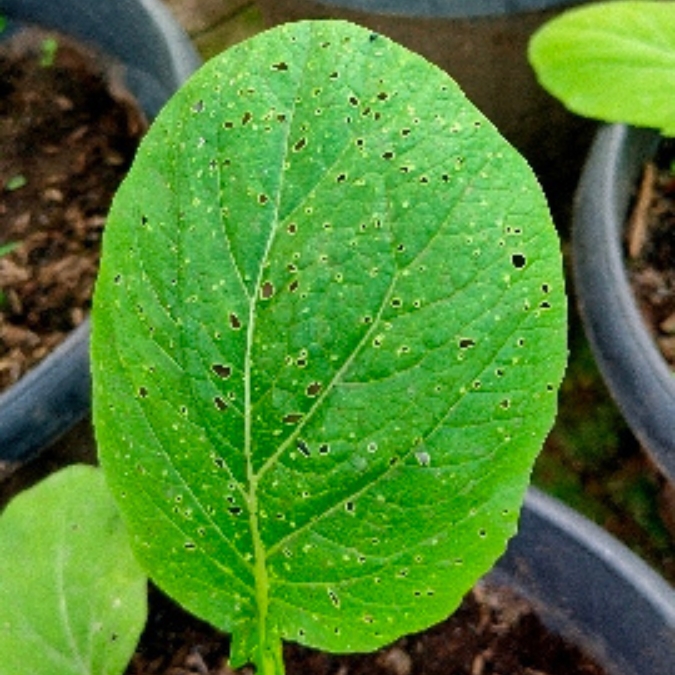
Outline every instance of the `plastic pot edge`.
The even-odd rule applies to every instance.
[[[101,5],[85,0],[70,0],[69,4],[45,2],[41,0],[0,0],[0,9],[10,20],[40,24],[60,30],[86,42],[97,45],[95,30],[98,26],[106,37],[98,48],[127,64],[126,57],[139,40],[155,54],[155,72],[143,74],[137,61],[128,66],[129,87],[139,100],[147,116],[152,119],[161,106],[200,64],[200,59],[186,35],[158,0],[111,0]],[[85,322],[72,332],[61,345],[32,369],[17,383],[0,394],[0,462],[19,463],[27,461],[67,431],[87,414],[90,408],[89,339],[89,321]],[[119,30],[114,21],[115,15],[129,30]]]
[[[661,355],[641,317],[630,286],[625,268],[622,242],[624,223],[635,183],[639,176],[642,165],[655,151],[659,138],[657,132],[618,125],[602,127],[597,134],[580,180],[574,207],[572,247],[574,278],[583,324],[601,373],[627,422],[659,467],[671,481],[675,481],[675,377]]]

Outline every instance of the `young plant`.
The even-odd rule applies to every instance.
[[[619,122],[658,129],[666,136],[675,135],[675,10],[675,3],[651,1],[615,1],[593,4],[569,10],[546,24],[533,35],[529,49],[529,59],[542,86],[575,113],[607,122]]]
[[[514,532],[533,461],[552,422],[565,362],[565,301],[559,247],[542,192],[526,163],[470,103],[445,73],[384,37],[345,22],[303,22],[265,32],[207,63],[168,103],[145,138],[109,214],[93,314],[94,414],[102,466],[126,521],[136,553],[157,584],[194,613],[233,635],[231,665],[253,663],[262,674],[283,673],[282,638],[334,652],[371,651],[406,633],[426,628],[448,616],[477,579],[491,567]]]
[[[120,675],[128,663],[145,622],[147,597],[146,577],[133,556],[119,513],[106,487],[100,470],[86,466],[75,466],[62,471],[16,497],[7,507],[0,519],[0,674],[28,673],[39,675]]]

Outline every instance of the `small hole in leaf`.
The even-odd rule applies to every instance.
[[[213,364],[212,367],[213,372],[219,377],[224,379],[228,379],[231,375],[232,371],[232,367],[219,364]]]
[[[241,327],[241,323],[238,317],[235,313],[231,313],[229,316],[229,321],[230,325],[233,330],[239,330]]]
[[[287,63],[285,62],[278,62],[280,63],[273,64],[272,67],[273,70],[282,72],[284,71],[288,71],[289,68]]]
[[[260,293],[262,299],[270,299],[274,294],[275,290],[274,285],[269,281],[265,281],[262,285]]]
[[[342,183],[346,181],[347,177],[348,176],[344,173],[340,173],[336,178],[336,182],[338,183]]]
[[[289,235],[296,235],[298,229],[296,223],[289,223],[286,229]]]
[[[321,392],[322,388],[321,383],[317,382],[312,382],[306,389],[306,393],[308,397],[315,397]]]
[[[227,401],[226,401],[221,397],[220,396],[216,396],[213,400],[216,408],[221,411],[225,411],[228,407]]]
[[[390,160],[394,158],[395,156],[394,152],[390,151],[387,151],[382,154],[382,158],[386,160]]]
[[[140,398],[146,398],[148,395],[148,390],[146,387],[142,386],[138,388],[138,394]]]
[[[509,399],[504,399],[499,404],[502,409],[506,410],[510,408],[511,403]]]
[[[349,513],[354,513],[355,511],[355,506],[354,502],[350,501],[349,501],[345,503],[345,510]]]
[[[476,342],[474,339],[470,338],[461,338],[459,341],[459,347],[462,349],[467,349],[475,346]]]
[[[300,151],[307,146],[307,139],[303,137],[303,138],[299,139],[294,145],[293,148],[296,152]]]
[[[184,548],[187,550],[195,550],[196,548],[196,544],[193,542],[185,542],[184,544]]]
[[[318,450],[321,455],[326,455],[330,453],[330,446],[327,444],[324,444],[320,445]]]
[[[251,113],[247,111],[242,117],[242,125],[246,125],[247,124],[251,121],[253,117]]]
[[[513,265],[516,269],[521,269],[525,266],[526,262],[526,257],[520,253],[516,253],[511,256],[511,260]]]
[[[261,193],[261,194],[258,195],[258,202],[262,205],[266,205],[264,204],[268,203],[269,199],[267,196],[267,195]]]
[[[288,288],[290,293],[297,291],[299,284],[298,280],[294,280],[289,286]]]
[[[228,508],[229,513],[234,516],[239,516],[242,512],[242,508],[237,506],[233,506]]]
[[[293,425],[297,424],[301,421],[303,417],[303,413],[297,413],[293,412],[295,413],[290,413],[286,414],[283,418],[283,424]]]

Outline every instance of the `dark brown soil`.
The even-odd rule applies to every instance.
[[[0,261],[0,391],[12,384],[67,336],[68,332],[82,322],[88,311],[97,268],[101,233],[114,191],[125,174],[146,124],[142,115],[129,96],[93,54],[61,36],[32,30],[21,33],[1,45],[0,55],[0,244],[17,243]]]
[[[368,655],[332,656],[292,644],[285,645],[284,656],[287,675],[608,675],[605,671],[578,650],[547,630],[526,602],[505,590],[481,586],[467,597],[459,609],[446,621],[423,633],[403,638],[387,648]],[[235,675],[227,665],[229,642],[228,637],[186,614],[154,590],[151,594],[151,617],[136,654],[125,675]],[[242,675],[253,675],[253,669],[248,667],[236,672]]]
[[[646,165],[629,225],[627,236],[627,246],[630,264],[630,278],[639,306],[647,324],[659,348],[671,367],[675,368],[675,175],[672,164],[675,153],[675,147],[672,142],[664,142],[654,162]]]

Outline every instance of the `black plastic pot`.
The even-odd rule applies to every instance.
[[[131,92],[135,95],[148,118],[152,119],[167,99],[198,66],[200,61],[187,36],[179,27],[159,0],[61,0],[54,2],[43,0],[0,0],[0,13],[9,19],[8,34],[19,24],[35,24],[59,30],[95,47],[123,64],[125,81]],[[25,461],[53,441],[86,415],[90,406],[90,387],[88,349],[89,324],[85,322],[55,350],[16,384],[0,395],[0,464],[12,464]]]
[[[675,670],[675,591],[646,564],[606,532],[567,507],[535,490],[530,490],[521,517],[519,534],[510,542],[509,549],[488,578],[498,584],[504,584],[522,594],[531,602],[548,627],[580,647],[613,675],[671,675]]]
[[[301,19],[336,18],[351,20],[393,39],[425,57],[449,73],[460,85],[467,95],[498,128],[503,135],[524,154],[541,180],[557,222],[564,227],[569,218],[569,204],[595,127],[591,122],[572,115],[539,86],[527,59],[527,47],[530,36],[543,23],[562,12],[568,5],[581,4],[585,0],[257,0],[268,26]]]
[[[645,161],[653,156],[660,138],[655,132],[614,125],[602,128],[597,134],[579,185],[575,206],[573,233],[573,266],[581,316],[597,363],[612,395],[632,430],[658,466],[671,482],[675,482],[675,376],[658,350],[641,316],[629,283],[625,266],[622,242],[629,205]]]

